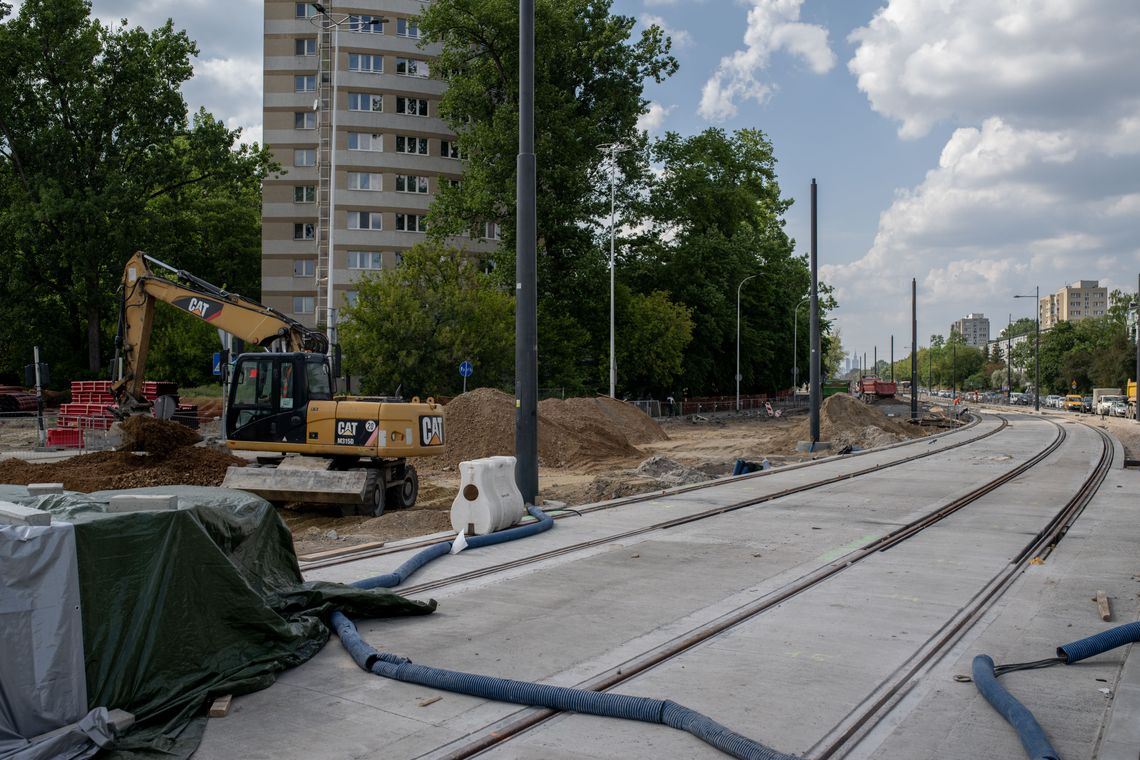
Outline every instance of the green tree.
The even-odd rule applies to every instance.
[[[622,312],[620,339],[621,352],[616,358],[620,387],[651,393],[669,388],[673,382],[683,372],[685,352],[692,338],[693,322],[689,307],[672,302],[666,292],[658,291],[643,295],[629,292],[628,287],[622,286],[621,298],[616,301]]]
[[[457,394],[463,385],[457,369],[463,360],[474,364],[473,384],[486,387],[511,387],[514,367],[514,301],[490,275],[481,272],[476,262],[459,251],[428,242],[405,252],[402,265],[358,281],[356,304],[345,309],[340,335],[348,372],[361,378],[363,392],[392,394],[400,387],[404,396]]]
[[[1034,333],[1036,329],[1036,320],[1032,318],[1022,317],[1003,328],[998,337],[1003,338],[1008,336],[1015,337]]]
[[[6,367],[24,362],[32,342],[43,342],[57,365],[57,378],[79,370],[98,371],[106,357],[104,344],[115,323],[116,302],[113,295],[121,279],[122,266],[134,250],[165,237],[164,255],[179,259],[198,236],[177,237],[176,229],[211,227],[221,233],[220,224],[187,222],[192,212],[214,205],[214,219],[245,225],[235,238],[246,243],[256,234],[260,179],[273,167],[267,152],[256,147],[236,147],[238,135],[202,112],[191,123],[179,88],[191,77],[195,44],[169,22],[152,32],[125,24],[111,29],[90,18],[90,4],[81,0],[26,0],[16,16],[0,24],[0,76],[6,84],[0,91],[0,286],[14,316],[3,328]],[[244,269],[257,266],[255,249],[236,243],[222,247],[211,260],[224,270],[226,256],[240,255]],[[196,274],[217,277],[218,271],[204,266]],[[244,213],[227,208],[240,203]]]

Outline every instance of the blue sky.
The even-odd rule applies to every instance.
[[[847,351],[885,354],[893,332],[898,356],[909,341],[909,281],[919,279],[919,344],[971,311],[990,316],[995,336],[1008,313],[1032,315],[1031,304],[1011,297],[1039,285],[1045,294],[1077,279],[1098,279],[1110,287],[1135,291],[1140,255],[1140,5],[1131,0],[614,0],[613,11],[663,25],[674,37],[680,72],[645,93],[655,107],[645,123],[651,132],[696,133],[708,127],[763,129],[773,141],[782,191],[796,201],[786,225],[802,253],[809,249],[809,181],[819,181],[819,255],[823,278],[837,288],[839,328]],[[260,139],[262,2],[248,0],[94,0],[96,16],[152,26],[170,17],[198,41],[202,51],[186,98]]]

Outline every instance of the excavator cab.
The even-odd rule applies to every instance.
[[[237,358],[231,383],[226,418],[226,438],[233,441],[258,441],[302,444],[306,443],[308,407],[310,401],[327,401],[333,398],[333,388],[329,365],[324,355],[311,353],[245,353]]]

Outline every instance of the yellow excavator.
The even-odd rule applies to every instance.
[[[381,515],[387,505],[404,509],[416,503],[419,476],[407,459],[444,453],[444,410],[430,398],[424,403],[415,398],[408,402],[390,397],[337,397],[326,336],[269,307],[217,287],[193,275],[139,252],[125,266],[112,388],[119,416],[151,412],[152,404],[144,398],[145,369],[155,304],[161,300],[265,351],[238,354],[234,362],[223,423],[224,436],[229,449],[258,453],[255,464],[229,468],[222,486],[253,492],[274,503],[299,502],[339,505],[345,514]],[[151,266],[165,270],[157,275]]]

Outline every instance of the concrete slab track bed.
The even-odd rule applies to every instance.
[[[554,530],[532,538],[444,558],[422,570],[400,592],[440,600],[439,611],[424,619],[356,621],[367,642],[426,665],[566,686],[612,685],[612,691],[675,700],[773,748],[807,757],[970,758],[1023,756],[1016,735],[969,684],[954,681],[979,651],[1005,662],[1051,657],[1054,647],[1136,617],[1136,470],[1106,469],[1106,441],[1083,425],[1015,415],[983,418],[975,427],[914,443],[599,509],[559,520]],[[359,669],[333,641],[320,654],[264,691],[235,699],[230,716],[212,721],[196,758],[433,758],[479,756],[510,758],[711,758],[723,755],[687,734],[657,726],[503,704],[377,678]],[[1063,756],[1137,756],[1133,685],[1117,684],[1126,649],[1073,666],[1011,674],[1006,685],[1034,710]],[[311,578],[348,581],[388,571],[412,554],[408,549],[310,569]],[[1087,480],[1109,477],[1091,502],[1056,520]],[[1118,617],[1102,623],[1090,595],[1107,588]],[[1117,712],[1100,687],[1122,695]]]

